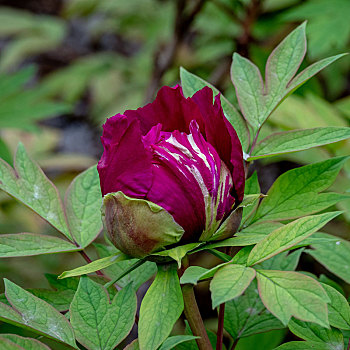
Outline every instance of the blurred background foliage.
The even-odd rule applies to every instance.
[[[76,174],[98,161],[102,151],[100,142],[101,126],[107,117],[138,107],[152,100],[160,86],[178,84],[180,66],[210,82],[226,95],[234,105],[236,100],[229,72],[233,51],[252,59],[262,70],[269,52],[298,24],[307,19],[308,52],[303,67],[325,57],[350,51],[350,0],[100,0],[0,0],[0,157],[11,163],[14,151],[19,141],[23,142],[31,155],[40,165],[62,192]],[[261,133],[261,137],[277,131],[324,126],[350,126],[350,57],[346,56],[326,69],[288,98],[273,114]],[[82,262],[78,254],[59,254],[52,256],[0,260],[1,277],[10,277],[14,282],[26,287],[47,286],[42,273],[58,273]],[[350,141],[344,141],[324,147],[268,159],[255,164],[264,194],[277,176],[288,169],[334,156],[350,154]],[[0,233],[30,232],[55,234],[53,229],[27,209],[0,192]],[[339,203],[338,208],[345,211],[340,219],[327,226],[328,232],[350,240],[350,200]],[[350,192],[350,166],[349,161],[332,191]],[[302,261],[308,271],[319,274],[324,272],[323,268],[306,257]],[[213,311],[207,310],[203,315],[210,318]]]

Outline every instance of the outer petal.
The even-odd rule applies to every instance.
[[[141,258],[168,245],[176,243],[180,240],[184,232],[183,228],[175,222],[172,216],[165,210],[161,207],[151,202],[141,199],[133,199],[125,195],[121,192],[107,194],[104,198],[104,204],[103,208],[107,230],[113,243],[119,249],[125,253],[137,258]]]
[[[120,191],[124,192],[126,195],[144,198],[152,184],[151,155],[150,151],[144,148],[138,119],[118,114],[108,119],[103,127],[103,135],[101,138],[104,148],[104,152],[98,164],[102,194],[104,195],[108,193]]]
[[[212,104],[213,98],[213,92],[209,87],[205,87],[193,95],[192,99],[198,106],[201,112],[204,126],[204,130],[200,129],[204,132],[207,141],[215,147],[220,157],[231,171],[237,199],[240,203],[243,199],[244,193],[245,176],[243,162],[243,156],[242,147],[238,137],[234,129],[224,115],[221,106],[220,95],[216,95],[214,105]]]
[[[155,100],[147,105],[136,110],[128,110],[123,113],[129,117],[138,118],[141,123],[141,130],[143,135],[147,134],[151,128],[159,123],[162,124],[162,131],[167,131],[171,132],[177,130],[181,132],[189,133],[189,126],[192,119],[196,120],[200,127],[204,129],[201,112],[196,104],[190,98],[186,99],[182,92],[182,88],[178,85],[173,88],[166,86],[163,87],[159,90]]]

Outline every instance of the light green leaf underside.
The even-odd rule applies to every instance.
[[[248,258],[247,264],[250,266],[261,262],[296,245],[324,226],[328,222],[340,214],[342,212],[332,212],[323,214],[303,217],[275,230],[258,243],[251,252]]]
[[[350,330],[350,307],[348,302],[343,295],[334,288],[325,283],[321,283],[322,286],[330,299],[330,303],[328,305],[328,314],[330,325],[337,328],[345,330]]]
[[[328,320],[327,303],[330,301],[325,291],[317,281],[310,277],[300,273],[288,271],[262,270],[257,270],[257,276],[259,293],[262,300],[267,309],[278,318],[283,324],[287,325],[292,316],[311,322],[314,322],[324,327],[328,327]]]
[[[134,323],[137,305],[136,296],[130,284],[117,293],[112,302],[109,301],[107,291],[100,285],[94,282],[87,277],[81,277],[78,288],[70,307],[70,318],[77,340],[88,349],[109,350],[113,350],[129,333]]]
[[[58,278],[61,279],[69,277],[81,276],[82,275],[91,273],[105,268],[119,261],[128,259],[128,256],[122,253],[118,253],[111,256],[96,260],[90,263],[68,271],[63,272]]]
[[[30,208],[70,239],[72,239],[67,226],[61,200],[57,189],[47,177],[36,163],[29,158],[22,144],[19,143],[15,158],[15,165],[13,170],[7,163],[0,159],[0,189],[17,199]]]
[[[5,289],[6,297],[13,307],[13,309],[5,305],[0,303],[0,318],[2,321],[11,323],[25,328],[29,328],[37,333],[41,334],[76,348],[74,334],[73,330],[67,319],[50,305],[44,301],[38,298],[6,279],[5,280]]]
[[[160,350],[170,350],[175,348],[175,346],[189,341],[197,339],[198,337],[190,335],[180,335],[176,336],[173,336],[166,339],[159,349]]]
[[[57,237],[38,234],[26,233],[20,233],[16,234],[0,234],[0,258],[9,257],[30,256],[44,254],[58,253],[67,252],[71,252],[81,250],[81,248],[77,247],[73,244]]]
[[[334,193],[318,193],[328,188],[332,184],[347,158],[348,157],[338,157],[290,170],[279,177],[272,186],[258,208],[255,216],[253,222],[264,220],[278,220],[295,218],[316,212],[324,209],[338,202],[340,200],[348,197],[345,195]]]
[[[225,115],[228,120],[232,125],[237,133],[241,143],[244,150],[247,150],[250,141],[248,128],[244,119],[231,103],[221,94],[220,96],[222,108]],[[181,66],[180,71],[181,84],[185,97],[192,97],[194,93],[206,86],[210,87],[213,91],[214,95],[221,93],[216,88],[204,80],[197,76],[189,72]]]
[[[330,350],[327,344],[322,344],[318,342],[295,341],[294,341],[293,341],[281,345],[274,349],[275,350]]]
[[[336,142],[350,138],[350,127],[322,127],[319,128],[299,130],[295,130],[273,134],[262,140],[254,149],[253,153],[248,159],[248,161],[261,158],[304,150]]]
[[[237,297],[241,295],[246,289],[254,278],[256,274],[254,269],[240,265],[236,264],[229,264],[219,269],[215,274],[210,284],[210,288],[212,301],[212,305],[213,309],[219,305]]]
[[[330,328],[331,329],[324,328],[316,324],[312,323],[305,322],[295,319],[291,319],[288,325],[289,330],[300,338],[309,341],[322,344],[320,345],[327,345],[329,350],[336,350],[343,349],[344,343],[343,335],[339,330]]]
[[[314,237],[326,239],[328,240],[324,242],[317,242],[311,244],[311,248],[305,251],[330,271],[345,281],[345,282],[350,283],[350,242],[335,236],[330,235],[323,233],[317,233]]]
[[[102,222],[100,209],[102,204],[102,197],[99,178],[96,166],[93,166],[77,176],[70,185],[66,193],[65,204],[69,227],[73,236],[79,245],[84,248],[93,241],[102,229]]]
[[[5,340],[11,344],[11,343],[18,346],[18,349],[25,350],[50,350],[50,348],[44,344],[35,339],[24,337],[18,335],[12,334],[1,334],[0,337],[0,348],[4,350],[7,349],[2,347],[3,345],[3,341]]]
[[[236,338],[246,337],[254,334],[266,332],[271,330],[284,328],[283,324],[265,308],[259,296],[256,279],[255,281],[254,279],[244,293],[244,294],[234,299],[227,302],[225,308],[224,327],[235,341]]]
[[[183,299],[177,272],[177,264],[159,265],[157,276],[151,286],[148,290],[141,304],[139,324],[139,342],[141,350],[156,350],[163,342],[167,338],[171,331],[173,326],[183,311]]]

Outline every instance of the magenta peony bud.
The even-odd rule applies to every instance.
[[[235,205],[239,204],[243,198],[245,178],[243,164],[242,148],[235,131],[224,115],[221,107],[219,95],[215,97],[214,105],[212,90],[204,87],[191,98],[184,98],[180,85],[174,88],[163,87],[159,92],[154,102],[136,110],[130,110],[112,117],[104,124],[102,140],[104,152],[98,165],[101,187],[104,198],[104,211],[107,230],[115,246],[127,254],[137,257],[142,257],[171,244],[222,239],[233,235],[239,223],[238,215],[230,215]]]

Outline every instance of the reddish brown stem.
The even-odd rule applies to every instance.
[[[218,324],[217,339],[216,350],[222,350],[223,344],[223,336],[224,322],[225,304],[226,303],[224,303],[220,305],[219,310]]]

